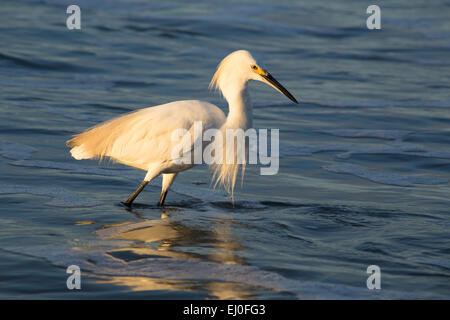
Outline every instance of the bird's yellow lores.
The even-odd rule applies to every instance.
[[[162,174],[163,179],[161,195],[158,205],[162,206],[168,190],[179,172],[192,168],[196,164],[189,164],[181,163],[173,158],[172,150],[177,142],[170,138],[174,130],[181,129],[192,130],[195,122],[201,121],[205,130],[213,128],[223,131],[230,129],[241,129],[246,130],[252,127],[252,109],[246,84],[251,80],[261,81],[268,84],[297,104],[297,100],[267,71],[262,68],[248,51],[240,50],[232,53],[225,57],[218,66],[209,87],[219,89],[228,103],[229,111],[227,116],[216,106],[210,103],[196,100],[178,101],[142,109],[126,114],[100,124],[77,135],[67,142],[67,146],[72,147],[71,154],[76,160],[108,157],[120,163],[147,171],[145,178],[140,185],[123,204],[129,207],[149,181]],[[244,168],[246,164],[224,163],[214,165],[215,178],[227,189],[233,191],[237,173],[240,165]]]

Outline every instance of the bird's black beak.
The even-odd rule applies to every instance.
[[[261,75],[265,81],[266,82],[278,91],[283,94],[287,97],[292,101],[297,104],[298,104],[298,102],[294,96],[276,80],[268,71],[266,75],[262,74]]]

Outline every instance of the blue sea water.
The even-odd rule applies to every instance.
[[[380,1],[382,30],[367,30],[366,23],[368,1],[197,1],[70,1],[56,0],[30,1],[2,0],[0,10],[0,298],[67,299],[72,298],[255,299],[399,299],[450,299],[450,185],[450,1]],[[141,182],[144,172],[112,163],[72,159],[64,142],[73,135],[102,121],[136,109],[177,100],[198,99],[215,103],[226,111],[226,102],[207,87],[219,60],[236,49],[246,49],[259,56],[271,73],[301,101],[296,106],[268,86],[250,84],[256,128],[280,128],[280,170],[276,176],[260,176],[258,166],[248,166],[243,188],[237,187],[235,206],[223,192],[210,188],[210,172],[202,165],[179,175],[162,210],[156,206],[161,181],[155,181],[142,193],[131,211],[119,205]],[[82,30],[66,29],[66,7],[78,3],[82,13]],[[75,264],[82,269],[82,289],[70,291],[66,288],[67,266]],[[366,288],[367,266],[378,265],[381,271],[381,290],[370,290]]]

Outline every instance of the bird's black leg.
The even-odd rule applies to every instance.
[[[158,206],[163,206],[164,204],[165,199],[167,194],[167,191],[163,191],[161,194],[160,199],[158,203]]]
[[[163,206],[167,193],[177,174],[178,173],[166,173],[164,174],[163,175],[162,183],[161,194],[160,199],[158,203],[158,206]]]
[[[132,203],[139,194],[145,187],[147,185],[149,181],[145,181],[145,179],[138,187],[129,197],[126,201],[122,202],[123,205],[130,207]]]

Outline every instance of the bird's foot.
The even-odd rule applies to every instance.
[[[132,203],[131,202],[123,201],[125,202],[121,202],[121,204],[129,208],[130,208]]]

